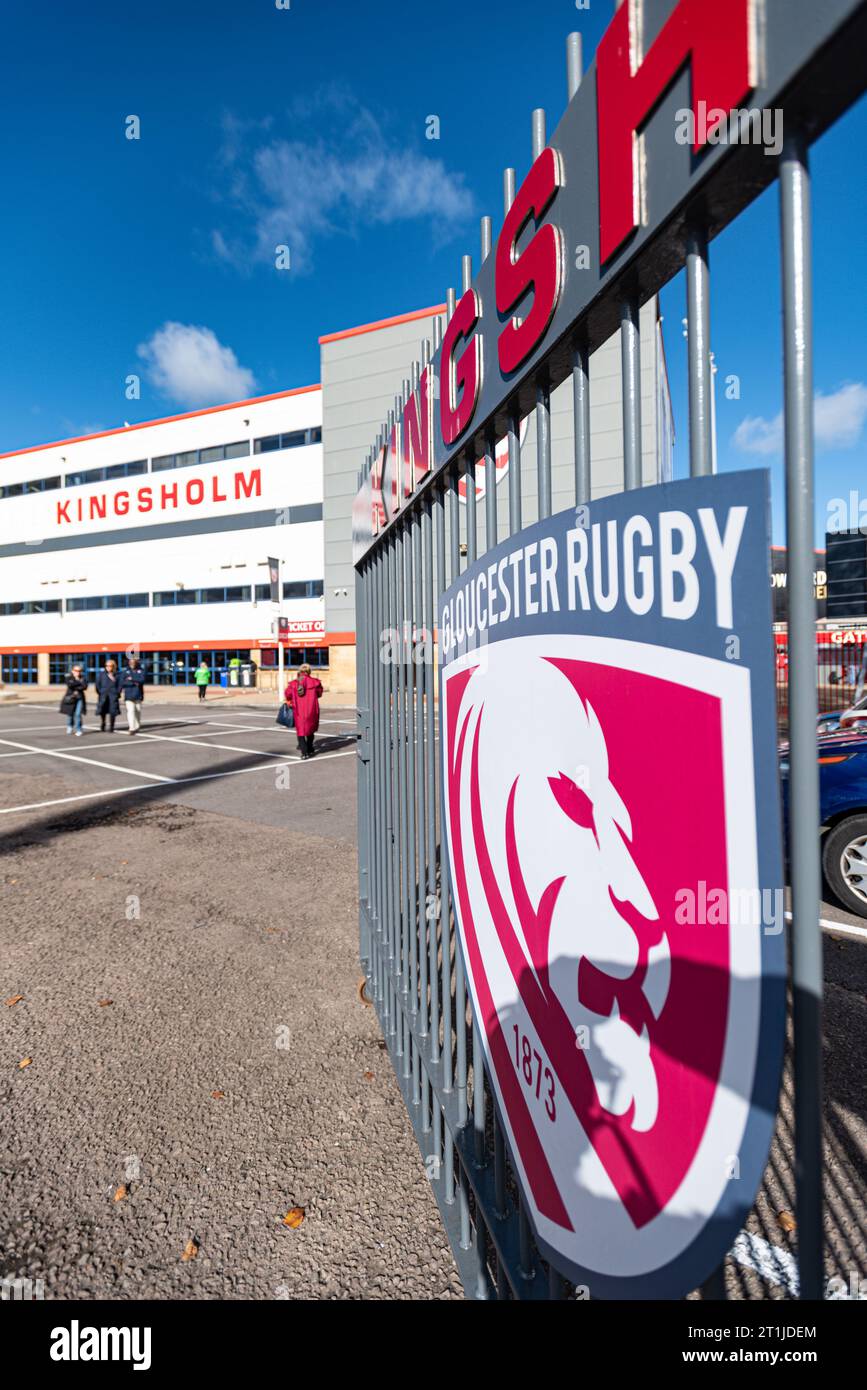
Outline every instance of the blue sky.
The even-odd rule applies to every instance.
[[[85,7],[50,0],[6,14],[3,94],[5,216],[1,229],[4,333],[0,337],[0,451],[319,379],[318,335],[440,301],[456,280],[462,251],[477,253],[479,215],[501,213],[501,169],[511,163],[522,177],[529,163],[531,109],[545,106],[553,129],[565,103],[565,35],[576,27],[584,34],[586,62],[613,12],[613,0],[592,0],[589,11],[563,0],[529,8],[518,0],[441,0],[436,6],[411,6],[391,0],[293,0],[287,12],[268,0],[149,0],[144,6],[93,0]],[[867,145],[864,102],[814,147],[817,387],[822,425],[817,484],[817,531],[823,532],[827,502],[863,479],[867,377],[863,325],[867,286],[863,255],[864,186],[851,152]],[[713,245],[713,344],[718,364],[718,431],[720,468],[769,464],[781,499],[777,424],[781,404],[776,192],[771,190]],[[662,294],[677,435],[676,471],[686,471],[684,291],[680,276]],[[273,247],[289,244],[292,270],[276,270]],[[125,378],[141,375],[141,400],[125,399]],[[740,400],[726,400],[723,377],[739,376]],[[440,140],[425,140],[426,117],[440,117]],[[124,138],[129,115],[141,118],[141,139]],[[456,70],[462,49],[469,80]]]

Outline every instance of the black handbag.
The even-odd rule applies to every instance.
[[[284,703],[280,706],[275,722],[290,730],[295,730],[295,720],[294,711],[291,705]]]

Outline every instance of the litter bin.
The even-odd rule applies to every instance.
[[[236,666],[230,666],[228,669],[228,682],[229,686],[237,687],[240,683],[240,668]]]
[[[255,681],[253,669],[251,663],[243,663],[240,669],[240,684],[244,687],[254,687]]]
[[[225,689],[228,685],[228,670],[224,668],[219,671],[220,684]]]

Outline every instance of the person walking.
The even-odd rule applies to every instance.
[[[81,664],[72,665],[70,673],[66,677],[66,690],[60,704],[60,711],[67,716],[66,735],[82,736],[82,717],[86,712],[86,703],[85,692],[88,686]]]
[[[324,690],[318,678],[312,677],[310,665],[305,663],[300,668],[298,677],[287,684],[284,694],[284,699],[293,709],[299,750],[302,760],[314,756],[314,737],[319,725],[319,700]]]
[[[109,722],[109,732],[113,733],[115,729],[115,721],[119,711],[120,697],[120,680],[116,662],[112,659],[107,659],[104,669],[97,674],[95,685],[98,700],[97,711],[101,719],[100,731],[105,733],[107,718]]]
[[[131,657],[127,665],[121,673],[120,678],[120,694],[124,697],[129,736],[135,735],[139,731],[141,724],[141,705],[144,698],[144,674],[140,667],[138,657]]]
[[[200,701],[205,701],[207,688],[210,681],[210,670],[208,665],[203,658],[194,673],[194,679],[198,689],[198,697]]]

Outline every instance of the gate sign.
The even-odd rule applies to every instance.
[[[540,1247],[572,1279],[602,1298],[680,1297],[702,1283],[729,1250],[755,1198],[773,1131],[784,1037],[785,947],[770,610],[768,475],[755,471],[667,484],[602,499],[543,521],[489,551],[445,592],[439,616],[443,780],[453,893],[466,973],[499,1111]]]

